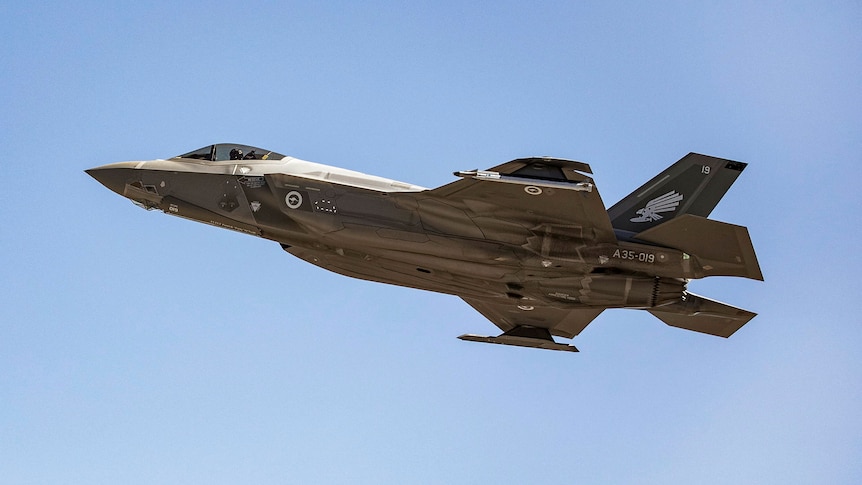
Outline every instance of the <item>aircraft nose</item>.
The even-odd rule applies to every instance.
[[[101,166],[85,170],[85,172],[109,189],[120,195],[124,195],[124,189],[129,180],[131,175],[137,164],[133,162],[121,162]]]
[[[125,184],[117,170],[99,167],[86,170],[85,172],[109,189],[121,195]]]

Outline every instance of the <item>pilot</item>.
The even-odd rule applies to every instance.
[[[243,158],[243,151],[238,148],[233,148],[230,152],[230,160],[242,160]]]

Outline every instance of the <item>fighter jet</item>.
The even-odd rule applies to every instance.
[[[727,338],[757,314],[688,292],[688,281],[709,276],[732,276],[764,280],[747,228],[706,218],[748,164],[694,153],[687,155],[607,210],[586,163],[550,157],[519,158],[489,169],[456,171],[457,180],[433,189],[307,161],[260,148],[235,144],[215,144],[168,159],[113,163],[85,171],[101,183],[141,207],[276,241],[284,251],[312,264],[345,276],[458,296],[502,330],[500,336],[460,335],[461,340],[575,352],[577,347],[556,341],[554,337],[572,339],[607,308],[644,309],[670,326]]]

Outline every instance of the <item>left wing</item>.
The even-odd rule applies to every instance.
[[[586,307],[579,309],[562,309],[549,306],[535,306],[532,310],[524,311],[511,302],[494,301],[489,299],[461,298],[506,333],[520,326],[524,326],[547,329],[550,334],[567,338],[572,338],[576,336],[594,319],[606,308],[603,307]]]
[[[571,338],[577,335],[594,319],[602,312],[604,308],[561,309],[548,306],[524,307],[519,308],[511,303],[482,299],[462,298],[469,304],[505,332],[496,337],[467,334],[459,336],[461,340],[564,351],[577,352],[577,347],[555,342],[552,335]]]
[[[448,204],[458,206],[468,214],[476,226],[489,238],[502,231],[501,224],[514,224],[529,230],[540,230],[543,234],[553,232],[571,234],[594,243],[615,243],[616,237],[604,205],[592,179],[580,172],[591,173],[590,166],[581,162],[546,157],[517,159],[485,171],[473,170],[454,173],[464,179],[424,192]]]
[[[529,245],[546,257],[572,258],[581,246],[617,242],[613,228],[593,179],[586,174],[592,173],[588,165],[580,162],[546,157],[516,159],[485,171],[474,170],[454,173],[463,179],[423,193],[434,199],[434,204],[420,205],[420,213],[439,204],[458,210],[453,222],[465,215],[484,238],[525,246]],[[559,308],[547,304],[531,305],[530,301],[515,302],[509,299],[461,297],[469,304],[501,329],[504,333],[496,337],[467,334],[459,337],[464,340],[577,352],[576,347],[555,342],[553,336],[571,338],[579,334],[605,307]],[[443,208],[434,208],[442,214]]]

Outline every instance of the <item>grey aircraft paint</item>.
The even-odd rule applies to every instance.
[[[99,182],[139,206],[276,241],[287,252],[310,263],[346,276],[459,296],[504,331],[498,336],[461,335],[464,340],[577,352],[574,346],[556,342],[553,337],[573,338],[606,308],[645,309],[669,325],[728,338],[756,314],[690,293],[685,289],[689,279],[721,275],[763,279],[747,229],[706,218],[747,164],[691,153],[606,211],[586,163],[546,157],[517,159],[486,170],[455,171],[460,180],[432,189],[306,161],[246,145],[216,144],[166,160],[115,163],[87,170]]]

